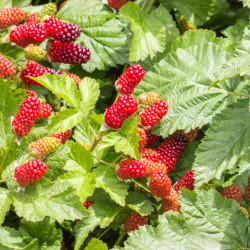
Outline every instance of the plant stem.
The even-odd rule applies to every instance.
[[[107,227],[106,230],[103,231],[97,238],[99,239],[103,237],[110,229],[110,227]]]
[[[142,13],[145,6],[147,0],[144,0],[144,2],[141,8]]]
[[[127,62],[124,66],[123,71],[124,74],[127,69],[128,66]]]
[[[250,95],[240,93],[234,92],[227,92],[230,94],[238,96],[246,97],[250,98]]]
[[[144,13],[144,16],[146,16],[151,8],[154,2],[154,0],[151,0],[151,1],[148,6]]]
[[[115,246],[119,246],[126,234],[125,230],[124,232],[123,230],[122,232],[117,240],[115,244]]]
[[[122,157],[122,155],[120,155],[112,162],[115,163],[121,159]]]
[[[88,119],[87,120],[85,116],[84,118],[88,126],[92,132],[96,140],[97,136],[97,134],[95,132],[93,128],[89,122]]]
[[[14,142],[16,138],[16,135],[14,135],[10,143],[10,144],[7,149],[4,155],[0,164],[0,175],[4,169],[4,164],[6,160],[8,154],[11,149]]]
[[[101,159],[97,158],[98,157],[93,156],[96,160],[110,167],[114,168],[115,166],[115,164],[114,163],[110,163],[106,162]]]
[[[8,178],[10,179],[4,179],[0,180],[0,184],[1,183],[13,180],[13,178]]]
[[[99,131],[98,135],[97,135],[95,140],[90,149],[90,152],[94,152],[93,151],[100,141],[101,140],[103,136],[107,134],[108,130],[104,131],[104,132],[101,136],[101,131]]]

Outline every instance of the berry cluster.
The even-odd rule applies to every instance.
[[[15,25],[21,22],[25,17],[25,12],[21,9],[17,7],[13,7],[13,8],[0,9],[0,29],[4,29],[10,27],[11,25]]]

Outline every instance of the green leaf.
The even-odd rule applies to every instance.
[[[147,196],[139,192],[130,192],[126,199],[126,202],[127,206],[133,210],[134,210],[143,216],[150,215],[153,210],[153,205],[151,201],[149,200]]]
[[[99,87],[99,83],[95,80],[94,79],[85,77],[79,84],[80,93],[81,101],[81,105],[80,109],[81,111],[86,113],[88,112],[95,107],[95,105],[98,99],[98,97],[100,93]]]
[[[114,202],[110,199],[109,195],[104,192],[104,190],[100,189],[96,189],[96,190],[91,200],[95,202],[95,203],[90,205],[89,209],[88,209],[90,213],[86,214],[82,220],[78,223],[77,224],[75,228],[76,234],[75,249],[77,250],[79,249],[90,232],[95,229],[98,225],[102,228],[106,227],[113,221],[114,217],[118,214],[120,207]]]
[[[133,158],[138,159],[140,158],[139,154],[138,149],[140,137],[137,135],[138,131],[137,127],[139,123],[140,119],[139,117],[129,117],[129,118],[125,120],[120,131],[121,132],[112,132],[103,137],[102,141],[98,144],[97,150],[101,150],[111,146],[114,146],[117,153],[122,152],[127,155],[131,156]]]
[[[215,0],[203,0],[202,2],[198,0],[168,0],[168,4],[172,7],[177,9],[185,18],[196,26],[200,26],[206,22],[209,18],[211,16],[217,12],[218,8],[218,7]]]
[[[27,220],[35,222],[43,220],[46,216],[50,216],[51,218],[56,220],[60,223],[64,220],[73,220],[81,218],[85,214],[84,209],[80,200],[74,193],[74,189],[66,183],[51,183],[44,179],[42,179],[34,184],[30,184],[24,191],[20,190],[14,193],[14,204],[16,213],[21,217],[23,217]]]
[[[79,124],[79,122],[83,119],[84,113],[75,109],[67,109],[59,112],[49,120],[51,120],[51,123],[49,124],[47,129],[50,131],[55,133],[64,132],[70,129]]]
[[[250,8],[250,1],[248,0],[241,0],[239,1],[243,2],[243,6],[246,7]]]
[[[0,44],[0,50],[3,55],[10,60],[15,64],[17,63],[14,61],[19,61],[19,59],[22,63],[26,60],[24,59],[22,60],[20,59],[24,57],[24,50],[21,48],[17,46],[12,45],[9,43],[4,43]]]
[[[100,166],[93,171],[96,175],[96,187],[102,188],[109,194],[111,198],[121,206],[125,206],[125,199],[128,192],[127,193],[128,186],[124,181],[120,181],[117,177],[115,170],[109,167],[105,166]]]
[[[29,77],[31,78],[39,83],[51,91],[58,96],[62,98],[69,103],[78,110],[80,107],[80,97],[79,92],[73,79],[72,79],[65,74],[62,76],[58,74],[51,75],[51,74],[46,73],[37,78],[33,77]]]
[[[236,164],[241,159],[242,155],[247,148],[250,148],[250,124],[249,101],[248,99],[241,99],[230,105],[214,118],[210,128],[206,132],[204,137],[196,152],[196,157],[193,169],[195,170],[195,186],[199,187],[203,184],[214,178],[220,179],[221,176],[225,170],[235,171]]]
[[[12,6],[15,7],[13,6],[21,8],[27,6],[31,3],[32,0],[12,0]]]
[[[11,1],[7,0],[2,0],[0,3],[0,9],[8,8],[12,7],[12,5]]]
[[[12,194],[9,190],[4,188],[0,188],[0,201],[1,199],[0,208],[0,226],[4,221],[6,213],[10,210],[10,207],[13,201],[12,200]]]
[[[130,234],[130,236],[125,243],[125,249],[166,249],[190,249],[194,250],[209,249],[233,249],[246,248],[248,247],[249,233],[248,234],[249,221],[245,216],[243,212],[239,209],[239,205],[234,201],[221,196],[220,194],[213,190],[207,192],[203,191],[196,192],[182,189],[180,194],[181,214],[176,212],[167,212],[159,217],[159,225],[155,228],[148,226],[141,227],[140,229]]]
[[[128,18],[131,22],[131,29],[134,34],[131,45],[130,49],[129,60],[132,62],[143,60],[149,56],[151,59],[155,56],[157,52],[163,52],[166,44],[166,29],[158,19],[154,13],[155,9],[150,15],[143,16],[141,10],[137,4],[129,2],[120,9],[120,15]]]
[[[90,242],[86,248],[84,249],[87,250],[108,250],[108,249],[107,245],[100,240],[95,238],[92,238]]]

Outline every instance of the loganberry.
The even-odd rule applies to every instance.
[[[145,131],[141,128],[137,128],[138,130],[138,134],[136,135],[140,136],[139,145],[138,149],[140,153],[141,152],[142,152],[145,146],[146,142],[146,135]]]
[[[229,186],[225,188],[224,188],[221,194],[223,196],[227,197],[228,199],[232,199],[236,201],[239,205],[241,201],[242,192],[240,187],[235,184]]]
[[[2,77],[12,77],[15,73],[16,75],[16,68],[14,64],[6,58],[0,53],[0,74],[4,76]]]
[[[44,119],[50,116],[53,110],[52,109],[51,105],[47,103],[41,103],[40,106],[40,110],[39,114],[38,119]]]
[[[71,135],[72,134],[72,130],[70,130],[72,129],[68,130],[65,132],[61,132],[57,134],[52,134],[51,137],[55,137],[60,139],[62,144],[65,144],[67,140]]]
[[[146,131],[147,140],[146,143],[145,147],[147,147],[151,146],[157,142],[159,138],[159,136],[151,133],[151,129],[150,131]]]
[[[0,29],[4,29],[7,28],[12,25],[15,25],[22,21],[25,17],[25,12],[21,9],[17,7],[13,7],[13,8],[0,9]]]
[[[190,191],[194,190],[194,183],[195,179],[193,178],[194,174],[194,170],[191,169],[186,172],[185,176],[182,177],[179,181],[179,182],[174,185],[174,188],[178,194],[181,187],[187,189],[192,190]]]
[[[35,13],[31,14],[27,17],[26,22],[27,23],[37,23],[37,15],[38,14]]]
[[[152,92],[147,92],[149,93],[145,93],[141,94],[138,98],[138,101],[140,105],[143,109],[147,109],[148,108],[155,103],[155,102],[160,101],[160,95],[158,93]]]
[[[180,207],[179,200],[178,202],[179,196],[178,194],[172,187],[171,190],[169,194],[165,197],[162,200],[162,206],[163,212],[171,211],[175,211],[180,212]]]
[[[86,200],[83,204],[83,205],[87,210],[91,205],[92,204],[96,202]]]
[[[39,61],[45,58],[45,52],[41,47],[31,44],[27,47],[26,47],[24,51],[25,51],[25,56],[27,60],[34,61]]]
[[[157,152],[151,149],[147,148],[145,148],[142,153],[141,156],[141,158],[147,159],[152,161],[154,162],[158,162],[159,160],[159,156]]]
[[[124,160],[120,162],[119,163],[119,168],[117,172],[118,177],[123,180],[135,178],[139,178],[145,175],[145,167],[140,161],[136,160]]]
[[[183,131],[185,130],[177,130],[176,133],[182,134],[186,136],[188,139],[188,143],[191,143],[196,137],[199,129],[198,127],[194,129],[186,133],[186,132]]]
[[[166,172],[166,167],[165,165],[158,162],[155,162],[151,160],[147,159],[142,159],[141,161],[142,163],[145,167],[145,175],[146,177],[150,177],[153,172],[157,170],[164,170],[162,171]]]
[[[138,213],[136,212],[132,212],[125,222],[124,227],[125,231],[128,233],[139,229],[139,226],[143,226],[148,224],[148,221],[146,216],[142,216]]]
[[[248,184],[246,188],[245,189],[245,200],[248,201],[250,200],[250,175],[248,178]]]

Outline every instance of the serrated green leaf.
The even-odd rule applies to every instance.
[[[153,10],[151,14],[144,16],[141,10],[137,4],[129,2],[120,9],[120,15],[128,18],[131,22],[131,29],[134,34],[131,45],[130,49],[129,60],[132,62],[143,60],[149,56],[151,59],[155,56],[157,52],[163,52],[166,44],[166,29],[161,23],[155,16]]]
[[[95,238],[92,238],[90,242],[86,248],[84,249],[87,250],[108,250],[108,249],[107,245],[100,240]]]
[[[0,207],[0,225],[4,222],[5,216],[6,214],[9,210],[12,203],[12,194],[9,190],[4,188],[0,188],[0,202],[1,200]]]
[[[46,73],[37,78],[33,77],[29,77],[31,78],[39,83],[51,91],[58,96],[62,98],[69,103],[78,110],[80,107],[80,97],[79,92],[73,79],[72,79],[65,74],[62,76],[58,74],[51,75],[51,74]]]
[[[81,104],[80,109],[81,111],[86,113],[88,112],[95,107],[95,105],[98,99],[98,97],[100,93],[99,87],[99,83],[95,80],[94,79],[85,77],[79,84],[80,95],[81,99]]]
[[[150,226],[145,226],[130,234],[130,236],[125,243],[125,249],[190,249],[194,250],[209,249],[232,249],[247,248],[249,233],[248,234],[249,221],[245,216],[243,212],[239,209],[239,205],[234,201],[221,196],[220,194],[213,190],[196,192],[182,189],[180,194],[181,214],[176,212],[167,212],[159,217],[159,225],[156,229]]]
[[[133,210],[134,210],[143,216],[150,215],[153,210],[153,203],[149,200],[147,196],[139,192],[130,192],[126,199],[126,202],[127,206]]]
[[[45,216],[49,216],[53,219],[58,220],[56,221],[61,222],[64,220],[74,220],[80,218],[85,215],[84,209],[80,200],[74,193],[74,189],[66,183],[55,183],[53,184],[43,178],[34,184],[30,184],[24,191],[20,190],[14,193],[14,204],[16,213],[21,217],[23,217],[27,220],[35,222],[43,220]]]
[[[79,123],[82,119],[84,117],[84,113],[76,109],[67,109],[59,112],[49,120],[51,120],[51,123],[49,124],[47,129],[50,131],[55,133],[64,132],[70,129],[79,124]]]
[[[249,101],[248,99],[241,99],[230,105],[214,118],[210,128],[206,131],[205,136],[198,148],[196,152],[196,157],[193,168],[195,171],[195,186],[199,187],[204,183],[214,178],[220,179],[222,173],[226,170],[235,171],[236,165],[245,150],[250,147],[250,124]]]
[[[118,213],[120,208],[115,202],[111,200],[108,194],[103,191],[105,190],[100,189],[96,189],[96,190],[91,200],[95,202],[95,203],[90,205],[89,209],[88,209],[90,213],[89,213],[78,223],[77,224],[75,228],[76,234],[75,249],[77,250],[79,249],[90,232],[99,225],[102,229],[106,227],[112,222],[114,218]]]
[[[93,171],[96,175],[96,187],[102,188],[103,189],[109,194],[111,198],[121,206],[125,206],[125,199],[128,192],[127,193],[128,186],[124,181],[120,181],[117,177],[115,170],[110,168],[111,167],[104,166],[100,166]]]

